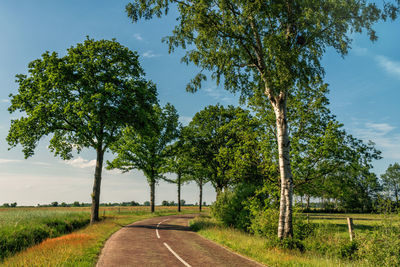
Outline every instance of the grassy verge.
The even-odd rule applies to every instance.
[[[251,235],[242,231],[224,226],[214,219],[206,216],[201,216],[191,221],[191,227],[202,236],[220,244],[240,254],[264,264],[268,266],[374,266],[366,261],[356,260],[352,261],[319,253],[315,251],[310,251],[302,252],[295,250],[289,250],[277,248],[272,248],[267,245],[271,242],[265,237]],[[330,225],[330,222],[319,216],[319,223]],[[342,221],[337,217],[338,221],[334,221],[333,225]],[[381,265],[386,267],[386,264]],[[343,233],[338,234],[342,235]]]
[[[134,208],[122,207],[120,208],[109,208],[105,211],[106,217],[101,222],[91,225],[69,234],[55,238],[48,239],[43,242],[4,260],[0,266],[95,266],[99,253],[105,242],[113,233],[122,227],[133,222],[152,217],[177,214],[175,207],[158,208],[157,212],[152,214],[142,207]],[[194,207],[183,207],[182,213],[196,213],[198,209]],[[103,209],[100,214],[104,214]]]
[[[54,238],[86,226],[89,222],[89,213],[81,210],[76,210],[72,209],[68,210],[56,209],[4,209],[0,211],[0,260],[38,243],[48,238]]]

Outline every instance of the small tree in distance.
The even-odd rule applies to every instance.
[[[49,148],[51,152],[65,160],[73,158],[73,148],[79,153],[83,148],[93,148],[96,152],[96,164],[92,197],[91,223],[99,220],[100,190],[104,153],[120,136],[123,128],[129,124],[133,130],[146,129],[148,114],[156,100],[156,89],[154,85],[144,79],[144,72],[139,63],[137,53],[132,51],[115,41],[88,39],[67,50],[67,56],[59,57],[57,53],[44,53],[41,59],[35,60],[28,65],[29,75],[17,74],[17,81],[19,85],[18,94],[10,95],[11,99],[10,113],[17,112],[24,115],[19,119],[12,120],[7,140],[11,148],[21,143],[25,158],[32,156],[40,139],[45,136],[51,135]]]
[[[171,142],[177,137],[178,132],[178,115],[174,106],[168,103],[163,109],[158,105],[154,105],[150,119],[152,126],[146,134],[141,134],[135,131],[131,127],[127,127],[124,131],[121,139],[110,148],[117,155],[113,161],[109,162],[107,168],[112,169],[116,168],[121,170],[127,172],[133,169],[139,169],[144,173],[150,186],[150,194],[151,212],[155,211],[155,185],[158,180],[162,178],[168,155],[166,147]]]
[[[187,148],[184,143],[183,134],[181,126],[178,132],[179,139],[175,142],[167,147],[168,152],[168,156],[164,171],[166,173],[168,172],[177,174],[175,179],[165,178],[163,179],[170,183],[175,183],[177,186],[177,200],[178,212],[182,211],[181,210],[181,187],[184,183],[189,181],[189,175],[192,169],[193,163],[190,158],[188,152]]]
[[[400,192],[400,164],[398,163],[393,163],[395,164],[390,164],[386,171],[381,177],[383,184],[384,189],[392,196],[393,196],[395,200],[397,205],[399,205],[400,204],[399,200]]]

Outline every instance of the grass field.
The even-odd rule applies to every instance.
[[[89,214],[87,210],[78,208],[5,208],[0,210],[0,260],[26,248],[38,243],[48,238],[58,237],[59,236],[81,228],[89,223]]]
[[[269,266],[398,266],[400,251],[400,215],[347,214],[309,214],[309,223],[315,227],[313,233],[302,241],[306,251],[290,250],[281,248],[271,247],[268,238],[249,234],[232,228],[225,227],[205,214],[191,222],[200,235],[223,245],[241,254],[254,259]],[[0,230],[2,234],[6,233],[9,239],[15,238],[15,233],[23,229],[27,233],[30,229],[45,228],[49,225],[61,227],[61,221],[70,221],[79,220],[86,223],[78,230],[69,228],[63,233],[61,228],[47,237],[26,249],[12,256],[8,255],[0,264],[0,266],[94,266],[101,249],[108,237],[123,226],[149,217],[176,214],[176,207],[157,207],[155,214],[149,214],[149,207],[101,207],[100,216],[106,215],[102,221],[93,225],[87,225],[89,217],[89,208],[26,208],[0,209]],[[347,217],[353,217],[356,242],[350,243],[346,220]],[[183,207],[183,213],[197,213],[197,207]],[[301,214],[305,222],[307,216]]]
[[[231,228],[223,226],[212,218],[205,216],[200,217],[191,222],[192,227],[197,230],[200,235],[223,245],[243,255],[270,266],[400,266],[400,215],[347,214],[309,214],[309,220],[314,230],[308,237],[301,241],[304,246],[304,251],[283,249],[268,245],[272,242],[266,237],[256,236]],[[352,217],[354,223],[355,241],[350,243],[346,217]],[[302,214],[303,217],[306,221],[306,216]]]
[[[0,264],[0,266],[94,266],[101,249],[107,239],[113,233],[122,227],[133,222],[151,217],[176,214],[176,207],[156,207],[156,211],[153,215],[149,211],[149,207],[101,207],[100,214],[103,218],[102,221],[93,225],[87,225],[89,218],[90,208],[20,208],[0,209],[0,231],[3,231],[8,240],[13,240],[18,229],[24,229],[24,233],[36,232],[41,228],[46,229],[48,222],[58,222],[79,219],[87,220],[85,226],[79,230],[71,229],[72,233],[66,234],[49,235],[41,240],[36,240],[22,249],[29,248],[20,252],[16,253],[16,251],[9,252]],[[182,213],[198,213],[198,207],[182,207]]]

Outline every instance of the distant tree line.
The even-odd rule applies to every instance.
[[[5,203],[1,206],[3,207],[7,207],[5,208],[10,207],[17,207],[17,202],[13,202],[15,203]]]

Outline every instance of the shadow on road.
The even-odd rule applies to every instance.
[[[168,224],[163,224],[158,227],[159,230],[167,230],[186,231],[191,231],[191,229],[189,227],[180,225]],[[157,224],[144,225],[140,225],[136,224],[137,225],[130,225],[125,227],[134,228],[140,228],[153,229],[157,229]]]

